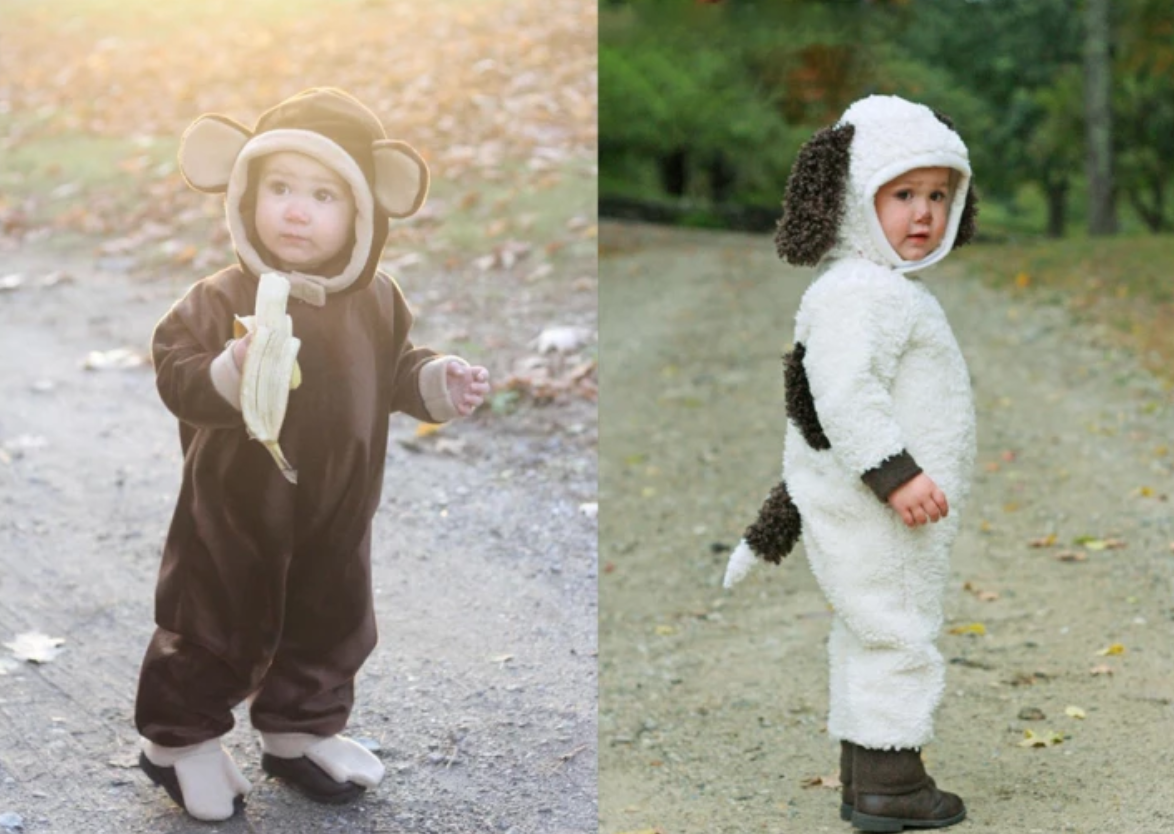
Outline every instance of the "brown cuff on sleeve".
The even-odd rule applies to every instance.
[[[210,366],[213,385],[216,391],[237,410],[241,410],[240,390],[242,377],[241,371],[237,368],[232,353],[235,340],[231,340],[224,351],[215,358]]]
[[[434,423],[445,423],[460,416],[449,395],[447,384],[446,368],[450,361],[465,365],[469,364],[457,356],[438,356],[424,365],[419,372],[419,390],[427,410]]]
[[[907,451],[903,451],[886,459],[874,468],[866,472],[861,476],[863,481],[877,496],[881,502],[886,502],[891,494],[898,488],[923,471]]]

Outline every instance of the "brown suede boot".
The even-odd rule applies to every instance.
[[[926,773],[918,749],[884,751],[855,746],[852,758],[853,807],[851,821],[854,827],[867,832],[899,832],[907,828],[926,829],[947,827],[962,821],[966,815],[964,804],[957,795],[939,790]]]
[[[855,746],[852,742],[841,740],[840,771],[839,777],[842,784],[842,800],[840,808],[840,818],[844,821],[850,821],[852,817],[854,801],[852,782],[853,751]]]

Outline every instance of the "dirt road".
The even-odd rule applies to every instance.
[[[784,420],[780,356],[792,337],[794,311],[811,274],[782,266],[768,237],[609,226],[602,233],[601,336],[604,398],[601,416],[600,831],[676,834],[847,832],[837,815],[838,794],[804,782],[836,772],[838,745],[825,735],[827,608],[799,548],[780,569],[764,566],[730,593],[719,587],[726,556],[779,474]],[[965,796],[971,813],[959,832],[1149,834],[1174,830],[1174,648],[1172,466],[1174,407],[1169,389],[1088,329],[1076,329],[1060,309],[1032,307],[986,289],[947,263],[924,277],[945,308],[970,365],[977,407],[980,443],[974,490],[953,556],[946,629],[939,644],[950,663],[935,743],[925,749],[928,765],[942,786]],[[1027,730],[1061,744],[1021,747]]]
[[[376,744],[389,773],[383,784],[355,805],[335,809],[307,802],[260,772],[258,746],[243,711],[227,743],[253,785],[245,817],[215,826],[193,822],[138,771],[132,711],[139,661],[153,627],[152,598],[160,551],[179,483],[180,462],[176,422],[160,404],[149,369],[86,371],[80,366],[90,350],[145,349],[154,322],[186,287],[180,280],[144,281],[97,269],[88,253],[63,255],[30,246],[5,254],[0,274],[24,276],[23,284],[0,295],[0,644],[30,631],[65,640],[59,657],[42,665],[18,662],[0,648],[0,830],[60,834],[127,834],[131,832],[367,832],[583,834],[596,826],[596,521],[580,507],[596,500],[595,404],[577,399],[504,415],[487,413],[419,439],[413,420],[394,417],[387,466],[391,479],[375,522],[373,557],[381,644],[360,675],[350,735]],[[495,331],[497,350],[477,355],[500,380],[544,321],[593,326],[595,293],[566,294],[558,305],[535,283],[528,314],[504,323],[464,277],[418,270],[400,280],[418,315],[417,342],[444,348],[445,334],[467,330],[466,340]],[[63,269],[67,279],[46,288],[42,280]],[[460,289],[460,304],[440,304]]]

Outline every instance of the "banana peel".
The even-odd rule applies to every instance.
[[[296,359],[301,343],[292,333],[292,318],[286,313],[289,291],[289,281],[279,273],[266,273],[261,276],[258,286],[254,315],[234,319],[234,333],[238,339],[248,333],[252,334],[242,367],[241,394],[242,413],[249,436],[265,445],[287,481],[297,484],[297,472],[285,457],[280,447],[279,438],[288,404],[289,391],[301,384],[301,372]]]

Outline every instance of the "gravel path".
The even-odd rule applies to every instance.
[[[609,834],[655,830],[664,834],[848,831],[837,815],[838,793],[803,782],[836,773],[838,746],[825,735],[827,608],[799,548],[780,568],[762,567],[730,593],[719,587],[726,556],[780,472],[783,426],[780,356],[792,339],[794,311],[811,272],[787,268],[775,258],[769,237],[612,226],[601,232],[603,385],[601,481],[600,831]],[[1095,329],[1077,329],[1058,308],[1037,307],[987,289],[947,263],[925,278],[944,306],[970,364],[978,410],[979,452],[974,493],[963,517],[946,605],[947,630],[981,624],[986,634],[942,634],[939,644],[950,663],[936,742],[925,750],[928,766],[943,787],[963,794],[971,815],[958,831],[1154,834],[1174,830],[1174,622],[1173,399],[1168,387],[1141,370],[1133,357],[1112,349]],[[1022,748],[1026,730],[1063,741],[1047,748]],[[1067,716],[1067,707],[1082,708],[1085,719]],[[1051,547],[1028,546],[1053,534]],[[1099,655],[1115,643],[1124,654]]]
[[[595,406],[579,401],[453,424],[430,438],[416,438],[414,420],[394,417],[387,469],[394,476],[375,521],[373,560],[381,643],[359,678],[350,735],[378,743],[389,777],[358,804],[334,809],[304,800],[260,772],[258,747],[243,710],[227,744],[253,785],[246,816],[216,826],[191,821],[137,770],[132,709],[139,662],[152,630],[153,591],[161,546],[179,485],[180,459],[175,421],[161,405],[148,369],[85,371],[80,367],[89,350],[146,346],[153,324],[184,288],[171,281],[148,283],[93,269],[92,258],[39,255],[31,250],[5,257],[4,274],[21,273],[26,283],[0,298],[0,644],[28,631],[64,639],[63,654],[44,666],[15,662],[0,648],[0,831],[65,834],[220,832],[419,832],[423,834],[584,834],[596,826],[596,522],[579,507],[596,499]],[[440,292],[454,292],[462,277],[422,275],[404,287],[420,316],[417,343],[441,342],[440,333],[463,326],[426,301]],[[524,340],[545,321],[513,320],[506,338]],[[47,289],[38,280],[63,267],[71,279]],[[499,380],[507,368],[485,356]]]

